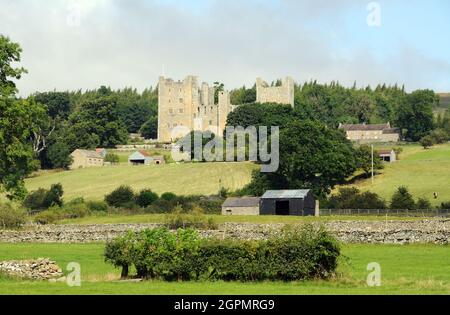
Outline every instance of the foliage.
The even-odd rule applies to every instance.
[[[72,110],[72,106],[69,93],[67,92],[61,92],[51,91],[53,92],[36,93],[34,96],[36,102],[42,104],[46,106],[48,110],[48,115],[53,119],[60,118],[67,119]]]
[[[106,202],[102,201],[89,201],[87,202],[87,206],[91,212],[107,212],[108,210],[108,205]]]
[[[372,148],[368,145],[360,145],[356,150],[356,158],[357,168],[362,170],[366,176],[367,177],[371,176],[372,164]],[[384,165],[380,159],[377,152],[375,150],[374,152],[373,161],[373,165],[374,171],[380,170],[384,168]]]
[[[127,276],[131,266],[135,267],[138,277],[142,277],[169,281],[180,280],[236,280],[245,281],[268,280],[281,280],[286,281],[321,278],[326,279],[335,273],[340,253],[340,246],[334,237],[322,228],[317,229],[311,226],[305,226],[300,228],[288,228],[278,235],[274,235],[267,241],[257,241],[201,239],[196,231],[189,229],[180,229],[175,233],[171,233],[168,229],[160,228],[133,233],[117,238],[107,243],[105,250],[105,260],[117,267],[122,267],[122,276]]]
[[[358,189],[354,187],[350,188],[340,187],[338,194],[331,196],[327,202],[327,207],[331,209],[385,209],[386,207],[385,201],[380,198],[377,194],[369,192],[365,192],[361,193]]]
[[[428,149],[428,148],[433,146],[435,144],[434,139],[431,135],[427,135],[427,136],[422,137],[419,142],[420,142],[424,149]]]
[[[18,43],[11,42],[9,38],[4,36],[0,34],[0,97],[7,96],[16,93],[16,86],[13,80],[18,80],[21,78],[22,74],[27,73],[27,70],[21,67],[15,68],[14,65],[19,62],[20,62],[21,58],[22,49]]]
[[[194,228],[199,229],[212,230],[217,229],[217,225],[213,218],[209,218],[204,215],[202,208],[196,208],[190,213],[184,213],[183,208],[179,205],[177,205],[170,214],[167,214],[164,221],[166,226],[170,229],[187,228]]]
[[[440,209],[449,210],[450,210],[450,201],[445,202],[441,203],[440,208]]]
[[[438,102],[438,98],[432,90],[417,90],[405,96],[405,100],[400,105],[397,116],[397,126],[408,131],[406,133],[406,138],[415,141],[419,140],[430,132],[433,128],[433,105]]]
[[[72,163],[73,159],[70,154],[71,154],[70,150],[66,143],[58,141],[49,146],[48,150],[46,154],[47,157],[52,168],[55,168],[68,169]]]
[[[162,194],[160,198],[163,200],[168,201],[173,201],[177,199],[177,195],[173,193],[169,192],[166,192]]]
[[[152,116],[154,117],[149,118],[141,127],[139,131],[144,138],[147,139],[157,139],[158,134],[158,119],[156,116]]]
[[[105,162],[108,162],[112,164],[118,164],[120,162],[120,158],[117,154],[111,153],[107,153],[104,159]]]
[[[53,224],[60,220],[64,218],[64,214],[62,211],[59,207],[53,207],[49,209],[41,212],[33,216],[33,221],[37,223],[42,225]]]
[[[428,199],[424,198],[419,198],[417,201],[415,208],[421,210],[429,210],[433,208],[430,201]]]
[[[105,196],[105,200],[109,206],[118,207],[122,207],[128,205],[133,202],[135,197],[132,188],[128,186],[122,185],[109,194]]]
[[[402,210],[412,210],[416,208],[416,205],[412,196],[409,192],[407,188],[408,187],[402,186],[398,188],[398,189],[393,195],[391,201],[391,209]]]
[[[252,182],[247,189],[253,194],[259,193],[263,190],[272,189],[296,189],[300,187],[313,189],[316,195],[325,195],[337,184],[342,182],[355,171],[356,167],[355,153],[351,143],[345,137],[341,131],[328,128],[319,122],[294,120],[288,123],[286,127],[280,131],[280,150],[279,154],[280,164],[278,170],[273,173],[254,173]]]
[[[26,212],[22,208],[16,207],[8,203],[4,204],[0,204],[0,228],[7,229],[14,229],[19,228],[26,223]]]
[[[42,210],[47,209],[53,206],[62,206],[63,203],[62,198],[64,192],[61,184],[53,184],[49,190],[41,188],[28,194],[23,203],[24,206],[29,210],[33,212]]]
[[[144,189],[143,191],[142,189],[136,197],[136,204],[144,208],[149,206],[159,198],[158,194],[154,193],[152,190],[148,189]]]

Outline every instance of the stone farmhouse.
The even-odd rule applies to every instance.
[[[100,167],[104,165],[104,158],[101,154],[96,151],[90,150],[84,150],[78,149],[71,153],[72,161],[72,163],[70,167],[70,169],[74,170],[74,169],[94,167]]]
[[[400,139],[400,133],[399,129],[391,127],[389,122],[385,124],[340,124],[338,128],[344,130],[347,136],[347,139],[360,143],[387,142],[398,142]]]
[[[181,81],[176,81],[163,77],[159,77],[158,94],[158,141],[168,143],[184,136],[191,131],[210,131],[216,134],[220,134],[224,131],[228,114],[237,107],[230,102],[230,92],[221,90],[218,94],[218,101],[215,103],[215,89],[204,82],[200,84],[197,77],[193,76],[189,76]],[[291,78],[287,78],[283,81],[281,86],[273,87],[269,87],[267,83],[258,78],[257,81],[257,102],[264,103],[268,102],[294,105],[294,82]]]

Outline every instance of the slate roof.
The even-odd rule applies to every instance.
[[[388,122],[385,124],[344,124],[340,125],[340,129],[342,129],[345,131],[375,131],[379,130],[380,131],[389,130],[393,130]]]
[[[380,155],[391,155],[391,154],[393,150],[379,150],[378,153]]]
[[[99,153],[95,152],[97,151],[85,150],[78,149],[73,152],[73,153],[78,152],[85,156],[85,157],[90,158],[103,159],[103,158]]]
[[[225,207],[258,207],[259,205],[260,198],[258,197],[253,197],[231,198],[231,197],[226,199],[222,206]]]
[[[303,189],[299,190],[272,190],[266,191],[266,193],[260,198],[263,199],[304,199],[310,191],[310,190],[306,189]]]

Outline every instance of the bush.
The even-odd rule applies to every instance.
[[[416,204],[415,208],[421,210],[428,210],[432,209],[432,207],[431,203],[428,199],[424,198],[419,198]]]
[[[116,154],[111,153],[107,153],[105,157],[104,161],[112,164],[118,164],[120,161],[120,157]]]
[[[440,144],[444,143],[448,140],[449,136],[445,130],[443,129],[435,129],[430,135],[430,136],[435,144]]]
[[[173,193],[169,192],[166,192],[162,194],[160,198],[161,199],[165,201],[175,201],[177,199],[177,195]]]
[[[122,207],[126,205],[128,206],[133,203],[134,203],[134,193],[130,186],[121,186],[109,194],[105,196],[105,200],[106,202],[109,206],[118,207]]]
[[[61,184],[55,184],[51,186],[50,190],[48,190],[41,188],[28,194],[23,203],[25,207],[33,212],[44,210],[56,205],[57,206],[62,206],[63,202],[62,201],[62,197],[64,192]]]
[[[167,281],[182,280],[223,280],[227,281],[236,280],[240,281],[273,280],[289,281],[320,278],[325,279],[333,275],[336,270],[340,253],[340,246],[336,239],[329,233],[322,228],[317,228],[310,225],[298,228],[288,228],[266,241],[261,240],[257,241],[201,239],[196,231],[191,229],[179,229],[176,233],[172,233],[166,228],[160,228],[133,233],[115,239],[107,243],[105,250],[105,261],[122,268],[122,276],[127,276],[131,266],[135,267],[138,276],[153,279],[162,279]]]
[[[90,211],[95,212],[107,212],[108,210],[108,205],[106,202],[102,201],[90,201],[86,203]]]
[[[391,209],[396,210],[411,210],[415,209],[415,203],[413,198],[406,187],[402,186],[400,187],[399,187],[397,191],[393,194],[391,202]]]
[[[450,210],[450,201],[446,202],[441,203],[440,209],[445,210]]]
[[[179,205],[175,207],[175,208],[171,214],[166,215],[164,222],[166,226],[170,229],[189,228],[203,229],[207,229],[214,230],[218,227],[213,218],[209,218],[204,215],[202,209],[197,207],[193,209],[192,213],[183,213],[183,208]]]
[[[26,217],[27,219],[26,212],[21,208],[15,207],[10,204],[0,204],[0,228],[7,229],[14,229],[22,227],[26,222]]]
[[[328,202],[326,203],[330,209],[385,209],[386,207],[385,201],[380,198],[376,193],[369,192],[365,192],[361,193],[358,189],[353,187],[349,188],[343,188],[340,188],[338,194],[330,197]]]
[[[65,215],[59,207],[52,207],[52,208],[45,211],[39,213],[33,217],[34,222],[44,225],[48,224],[52,224],[59,220],[64,219]]]
[[[143,208],[144,208],[149,206],[159,198],[157,194],[153,192],[149,189],[145,189],[141,191],[140,192],[136,197],[136,204]]]
[[[431,135],[427,135],[420,139],[419,143],[423,146],[424,149],[426,149],[433,146],[435,144],[434,139]]]

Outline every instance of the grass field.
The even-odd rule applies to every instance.
[[[26,188],[31,191],[40,188],[48,188],[55,183],[62,183],[64,191],[64,197],[67,201],[77,197],[101,200],[105,195],[121,185],[129,185],[136,190],[149,188],[158,193],[171,192],[182,195],[197,194],[209,195],[218,193],[221,181],[223,187],[234,190],[242,187],[250,181],[251,171],[257,167],[253,164],[245,162],[243,163],[204,163],[182,164],[169,164],[161,166],[134,166],[122,165],[106,167],[82,169],[70,171],[42,173],[38,176],[26,180]]]
[[[363,190],[369,190],[379,194],[383,198],[389,201],[398,187],[403,185],[408,187],[416,200],[420,197],[424,197],[428,199],[435,205],[440,205],[441,202],[450,201],[450,145],[446,144],[433,147],[426,150],[418,145],[409,145],[403,146],[404,151],[400,156],[400,160],[394,163],[387,164],[384,170],[380,174],[375,177],[374,184],[372,184],[370,179],[358,182],[354,185]],[[434,200],[433,193],[438,192],[438,198]]]
[[[427,245],[344,245],[342,254],[347,257],[340,265],[338,277],[329,281],[243,283],[237,282],[178,282],[170,283],[158,281],[150,281],[135,283],[118,281],[120,271],[103,262],[103,245],[99,244],[80,245],[70,244],[0,244],[0,260],[25,259],[44,257],[53,259],[64,269],[69,262],[78,262],[81,266],[82,287],[69,287],[64,283],[33,282],[16,280],[0,277],[0,294],[190,294],[200,295],[217,294],[375,294],[450,294],[450,250],[449,246]],[[369,287],[365,284],[368,273],[366,269],[369,262],[378,262],[381,267],[382,286],[378,287]]]

